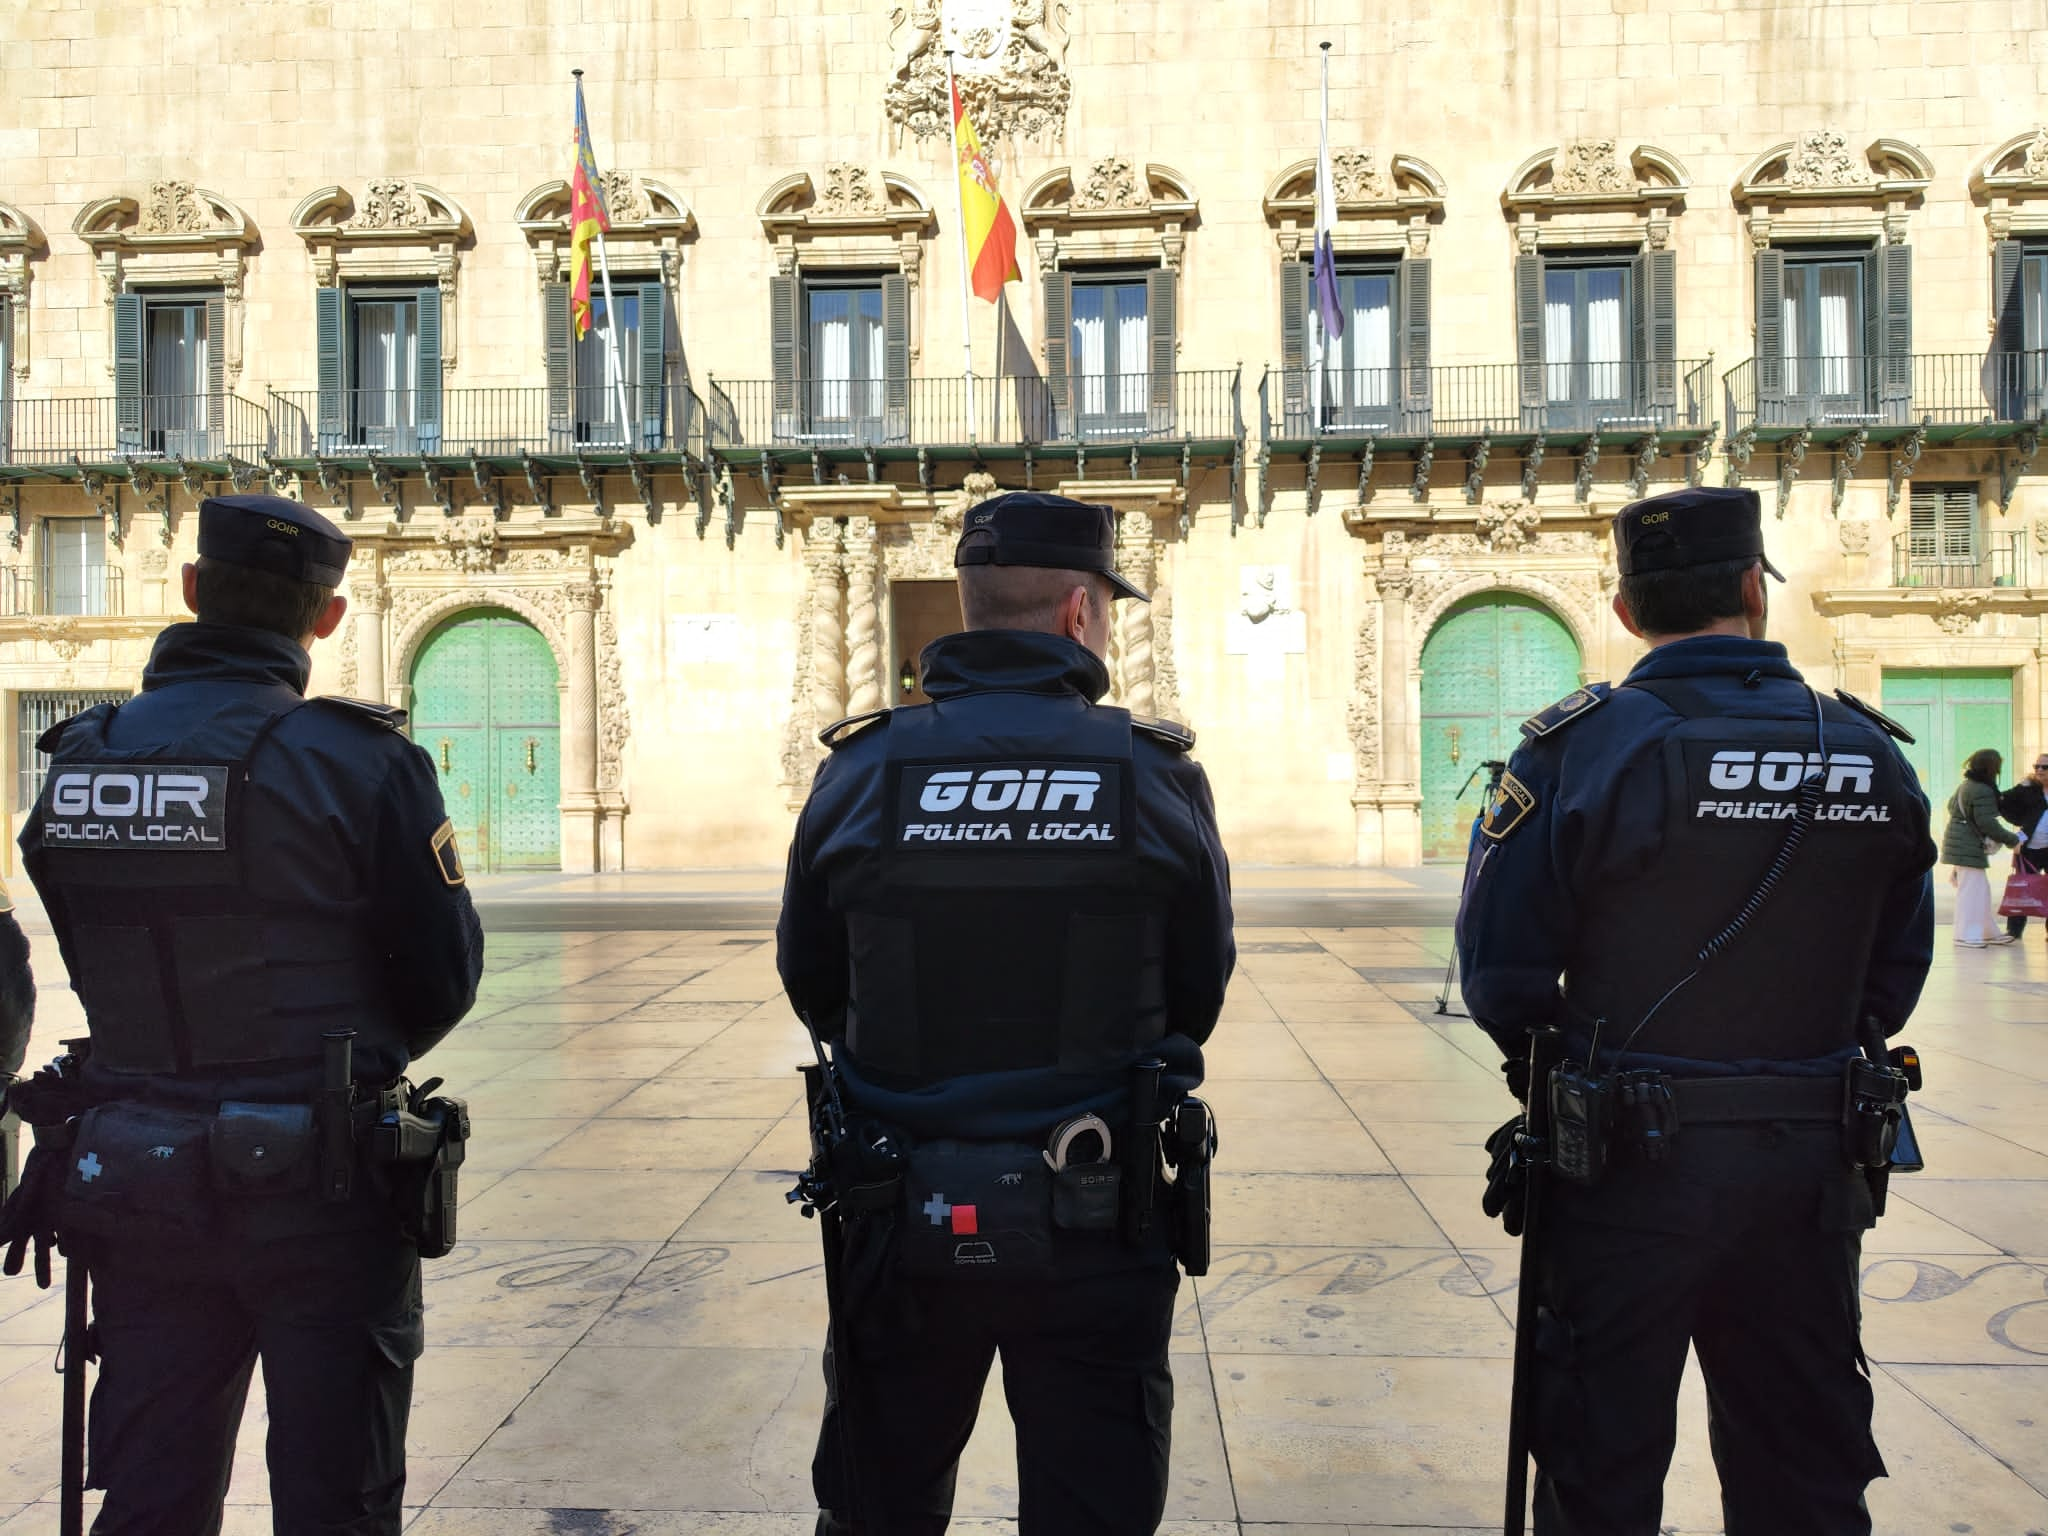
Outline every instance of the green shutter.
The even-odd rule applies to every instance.
[[[1888,420],[1903,422],[1910,417],[1912,393],[1912,249],[1906,244],[1888,245],[1880,251],[1881,283],[1880,386],[1879,396]]]
[[[143,416],[143,304],[140,294],[124,293],[115,296],[114,351],[115,418],[117,449],[124,453],[136,453],[142,450]]]
[[[900,272],[885,275],[882,281],[884,368],[884,441],[903,442],[909,440],[910,344],[909,286],[907,277]]]
[[[790,274],[777,274],[771,277],[771,348],[773,435],[778,439],[798,434],[801,385],[798,358],[798,336],[800,325],[798,278]]]
[[[344,343],[345,294],[339,287],[316,288],[317,393],[315,426],[319,452],[328,453],[346,434],[348,421]]]
[[[640,412],[642,420],[642,447],[650,452],[666,446],[665,422],[666,346],[666,289],[660,281],[649,281],[638,285]]]
[[[1776,248],[1757,251],[1754,260],[1754,297],[1755,301],[1754,360],[1756,403],[1761,415],[1763,406],[1781,403],[1785,395],[1784,253]]]
[[[1297,438],[1309,436],[1308,406],[1309,391],[1308,318],[1312,287],[1312,265],[1305,260],[1285,260],[1281,268],[1281,384],[1283,408],[1282,437]]]
[[[439,287],[431,285],[418,290],[416,320],[418,382],[416,412],[419,451],[425,455],[441,452],[443,415],[442,382],[442,303]]]
[[[1530,425],[1541,428],[1547,399],[1544,371],[1544,260],[1540,253],[1526,253],[1517,256],[1515,276],[1519,401],[1525,416],[1535,412],[1535,420]]]
[[[1148,432],[1155,434],[1169,434],[1175,429],[1177,388],[1177,273],[1163,268],[1147,272],[1147,317],[1149,344]]]
[[[1410,256],[1399,264],[1397,283],[1399,323],[1398,341],[1402,388],[1399,403],[1402,415],[1398,430],[1407,433],[1429,433],[1433,403],[1431,363],[1431,266],[1429,258]]]
[[[544,357],[546,385],[547,438],[551,450],[566,451],[574,443],[573,381],[573,334],[569,284],[551,281],[542,288]]]
[[[207,358],[206,407],[207,434],[205,456],[211,459],[218,459],[224,452],[225,399],[226,393],[225,371],[226,335],[225,301],[222,296],[207,299],[204,308],[206,354]]]

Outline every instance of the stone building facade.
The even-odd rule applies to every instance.
[[[87,699],[131,690],[193,549],[195,501],[219,487],[268,485],[337,516],[357,538],[348,627],[316,656],[316,686],[407,705],[479,868],[761,867],[778,861],[831,718],[916,698],[915,649],[950,624],[950,545],[966,505],[1003,487],[1061,488],[1114,506],[1123,568],[1157,597],[1120,612],[1112,666],[1121,700],[1197,728],[1232,852],[1246,862],[1406,865],[1459,850],[1472,770],[1512,744],[1514,719],[1636,655],[1612,614],[1611,516],[1631,497],[1691,482],[1755,485],[1785,587],[1773,622],[1807,672],[1912,719],[1937,800],[1969,749],[2029,752],[2048,734],[2048,495],[2037,456],[2048,378],[2048,21],[2040,0],[1645,5],[1192,7],[1151,0],[702,0],[593,20],[559,0],[207,6],[85,0],[11,8],[0,66],[0,677],[11,816],[35,792],[35,728]],[[944,89],[948,47],[1019,224],[1023,282],[965,311],[976,379],[969,390]],[[608,250],[618,360],[571,331],[567,288],[570,67],[582,65],[613,221]],[[1328,40],[1343,336],[1320,336],[1308,292],[1319,42]]]

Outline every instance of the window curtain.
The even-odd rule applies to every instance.
[[[601,295],[593,295],[591,330],[576,343],[576,384],[578,396],[578,419],[583,425],[587,441],[623,442],[626,436],[619,420],[618,390],[613,386],[605,327],[607,307]],[[638,381],[637,294],[621,298],[617,307],[620,364],[630,402]]]
[[[812,363],[814,371],[818,416],[828,419],[844,419],[849,413],[849,383],[852,367],[852,336],[851,294],[824,290],[813,292],[810,298],[812,321]]]
[[[104,525],[99,518],[50,518],[43,524],[45,611],[52,614],[95,616],[105,612]]]
[[[1853,356],[1862,324],[1854,312],[1858,273],[1855,269],[1842,264],[1822,268],[1819,274],[1819,307],[1822,386],[1824,393],[1837,396],[1860,395],[1860,385],[1854,378]]]
[[[369,301],[356,304],[356,382],[363,428],[389,431],[412,426],[415,376],[414,314],[412,304],[396,301]]]
[[[867,421],[881,417],[884,408],[887,352],[884,336],[884,322],[880,312],[880,295],[877,291],[862,293],[862,310],[858,317],[859,343],[855,354],[860,363],[864,398],[860,401],[858,414]]]
[[[188,451],[181,441],[165,443],[158,434],[187,432],[204,424],[204,415],[200,395],[207,372],[200,306],[180,303],[153,306],[150,310],[145,375],[146,421],[151,433],[151,446],[181,453]]]
[[[1118,382],[1117,415],[1129,417],[1141,416],[1146,412],[1149,371],[1149,324],[1140,297],[1136,313],[1124,313],[1119,316],[1117,334]]]
[[[1331,391],[1339,403],[1354,408],[1387,406],[1392,400],[1392,283],[1382,278],[1370,278],[1352,284],[1352,302],[1346,321],[1346,342],[1349,346],[1351,363],[1348,398],[1341,387]]]
[[[1572,398],[1573,331],[1575,274],[1567,271],[1547,274],[1544,310],[1544,349],[1547,398],[1554,402],[1565,402]]]
[[[1787,396],[1796,396],[1803,388],[1803,329],[1804,271],[1788,265],[1783,299],[1784,373]]]
[[[1101,416],[1106,408],[1107,343],[1108,339],[1102,292],[1077,286],[1074,293],[1074,320],[1075,368],[1082,381],[1081,411],[1084,416]]]
[[[1627,398],[1624,333],[1624,277],[1619,269],[1599,269],[1586,273],[1587,291],[1586,349],[1587,353],[1588,399],[1596,401],[1615,401]]]

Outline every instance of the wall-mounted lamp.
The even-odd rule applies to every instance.
[[[905,695],[917,692],[918,678],[914,662],[907,658],[902,662],[898,680],[901,690]]]

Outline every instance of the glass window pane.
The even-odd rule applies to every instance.
[[[1393,353],[1392,276],[1385,274],[1350,274],[1340,278],[1340,298],[1345,314],[1345,333],[1331,359],[1331,378],[1327,398],[1335,405],[1347,407],[1385,407],[1392,400],[1392,361]]]
[[[1829,395],[1854,394],[1855,356],[1861,349],[1862,319],[1857,301],[1861,274],[1857,267],[1842,263],[1831,263],[1821,268],[1818,274],[1819,354],[1822,360],[1822,389]]]
[[[2048,254],[2029,254],[2022,261],[2023,346],[2030,351],[2039,351],[2048,346]]]
[[[1106,408],[1105,379],[1109,369],[1109,314],[1113,307],[1110,289],[1100,285],[1076,284],[1072,291],[1073,337],[1071,366],[1080,383],[1080,410],[1087,415],[1101,415]]]
[[[1545,277],[1544,332],[1547,396],[1553,402],[1570,400],[1574,357],[1574,316],[1579,290],[1579,274],[1570,270],[1546,272]]]
[[[1127,418],[1143,416],[1147,405],[1147,382],[1149,374],[1149,319],[1146,309],[1146,289],[1141,285],[1123,285],[1116,290],[1117,326],[1115,337],[1118,368],[1117,412]]]
[[[592,297],[592,321],[590,331],[574,343],[574,377],[579,438],[584,441],[622,441],[624,435],[619,423],[619,393],[612,380],[607,323],[611,314],[601,292]],[[619,361],[630,402],[639,377],[638,338],[638,293],[618,296],[617,313]]]
[[[1620,401],[1627,395],[1626,380],[1625,274],[1620,268],[1598,268],[1585,271],[1587,312],[1585,326],[1589,399],[1606,402]]]
[[[42,612],[67,615],[96,615],[105,612],[105,526],[101,518],[49,518],[42,524]]]
[[[1804,288],[1809,275],[1805,269],[1788,265],[1784,275],[1782,315],[1785,385],[1788,394],[1797,394],[1801,387],[1801,362],[1809,344],[1802,329],[1806,309]]]

